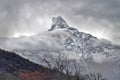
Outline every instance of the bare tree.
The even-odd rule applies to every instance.
[[[69,58],[66,54],[62,53],[60,54],[56,55],[58,56],[52,55],[48,54],[50,55],[46,55],[42,56],[43,61],[45,62],[50,69],[54,69],[55,70],[63,73],[67,75],[68,77],[69,75],[69,80],[72,80],[74,75],[75,80],[79,80],[81,76],[81,73],[83,68],[79,62],[78,64],[78,62],[75,58],[74,60],[72,59],[73,60],[69,59]]]
[[[93,73],[95,72],[91,73],[90,73],[85,76],[87,78],[84,80],[107,80],[107,78],[103,77],[103,75],[99,73]]]
[[[66,68],[70,62],[68,59],[68,58],[65,54],[61,53],[61,54],[56,55],[58,56],[52,55],[48,54],[50,55],[44,55],[41,57],[42,59],[47,65],[50,69],[56,69],[58,71],[63,72]]]
[[[47,66],[45,66],[51,69],[52,69],[51,59],[54,59],[53,56],[44,54],[45,55],[40,56],[40,59],[42,59],[43,63],[47,64]],[[49,59],[50,59],[50,60],[49,61]]]
[[[103,77],[100,73],[93,73],[95,72],[91,73],[90,73],[84,76],[83,77],[81,73],[83,69],[83,67],[78,60],[74,59],[74,60],[69,59],[69,57],[63,53],[60,54],[56,55],[51,55],[53,54],[49,55],[51,54],[48,55],[48,54],[41,57],[43,61],[47,64],[48,68],[50,68],[50,69],[58,71],[63,73],[67,75],[69,79],[67,80],[107,80],[107,79]],[[57,80],[61,80],[61,75],[60,77],[58,73],[58,76],[56,73],[57,78],[60,78]]]
[[[57,59],[55,59],[56,66],[58,70],[58,71],[63,72],[65,71],[66,67],[69,67],[67,66],[71,63],[70,62],[68,59],[67,55],[63,54],[59,54]]]

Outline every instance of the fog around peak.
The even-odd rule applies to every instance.
[[[67,19],[68,25],[69,25],[78,29],[83,32],[89,33],[95,36],[100,38],[104,38],[112,41],[119,44],[120,42],[120,30],[119,32],[120,27],[118,26],[120,26],[119,21],[120,23],[120,1],[118,0],[98,0],[100,1],[94,0],[63,0],[65,1],[59,0],[16,0],[0,0],[0,36],[3,37],[12,37],[17,34],[21,35],[28,34],[32,35],[34,34],[41,33],[50,29],[52,23],[51,20],[54,16],[62,16],[66,21]]]

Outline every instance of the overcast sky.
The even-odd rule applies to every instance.
[[[80,31],[89,33],[100,38],[104,38],[120,44],[120,0],[0,0],[0,36],[4,37],[8,37],[24,35],[32,35],[46,31],[47,29],[51,27],[51,21],[52,17],[57,16],[61,16],[66,20],[69,25],[79,29]]]

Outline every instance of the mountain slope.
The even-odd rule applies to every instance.
[[[44,79],[47,77],[42,78],[41,75],[44,74],[40,72],[42,71],[42,72],[46,70],[47,71],[48,70],[50,70],[39,65],[29,61],[29,60],[23,58],[18,55],[17,55],[14,53],[6,51],[0,49],[0,80],[24,80],[24,76],[23,78],[21,75],[27,73],[29,74],[30,72],[34,72],[38,71],[38,72],[42,74],[38,76],[40,77],[39,78]],[[36,77],[34,76],[36,75],[34,75],[33,74],[34,78],[38,78]],[[29,80],[27,77],[26,80]],[[44,75],[46,76],[49,74]],[[39,74],[37,73],[36,73],[37,75]],[[33,80],[38,80],[36,79],[35,79]]]
[[[80,59],[84,60],[84,63],[88,65],[84,67],[86,67],[90,70],[100,72],[114,80],[119,80],[120,68],[120,46],[115,45],[111,42],[107,40],[99,39],[95,37],[90,34],[84,33],[85,32],[80,32],[76,29],[74,27],[70,27],[67,23],[62,17],[58,16],[59,17],[53,18],[53,22],[51,28],[47,31],[43,33],[35,35],[35,36],[19,38],[0,39],[0,46],[1,48],[10,50],[15,52],[19,55],[33,62],[46,66],[42,61],[40,58],[45,54],[51,54],[55,56],[57,54],[65,53],[66,54],[70,57],[70,59]]]
[[[34,71],[40,69],[44,68],[43,67],[33,63],[34,62],[30,62],[30,61],[23,58],[19,56],[14,53],[2,50],[0,50],[0,70],[3,71],[10,73],[21,71],[23,70],[28,71]]]
[[[26,52],[26,58],[30,55],[35,57],[36,56],[41,52],[41,53],[45,51],[45,53],[51,52],[58,51],[58,52],[63,51],[65,50],[66,52],[77,53],[75,54],[81,56],[85,59],[91,58],[93,60],[98,63],[104,62],[115,59],[116,60],[118,60],[120,56],[119,54],[120,52],[120,46],[115,45],[111,42],[106,40],[100,39],[99,39],[95,37],[90,34],[84,33],[85,32],[80,32],[76,29],[72,27],[68,26],[68,25],[64,19],[62,17],[58,16],[57,18],[53,18],[53,21],[52,26],[48,31],[41,34],[36,35],[31,37],[20,39],[17,40],[21,42],[15,43],[20,46],[22,46],[21,45],[25,47],[19,48],[19,47],[15,49],[14,47],[14,49],[18,54],[22,56],[22,53],[20,52]],[[98,56],[103,59],[102,60],[95,57],[93,56]],[[35,54],[36,52],[37,54],[37,55]],[[21,43],[20,45],[18,44]],[[24,54],[23,55],[25,58]],[[22,45],[23,44],[25,45]]]
[[[29,60],[23,58],[18,55],[17,55],[14,53],[6,51],[0,49],[0,80],[59,80],[57,79],[62,80],[64,77],[64,80],[68,80],[70,76],[63,74],[63,73],[56,70],[51,70],[49,69],[34,63],[29,61]],[[73,79],[76,77],[71,76],[71,80],[73,77]],[[81,79],[83,80],[85,78]]]

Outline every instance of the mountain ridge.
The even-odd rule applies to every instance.
[[[70,59],[79,59],[85,60],[86,63],[90,70],[94,70],[95,64],[97,65],[99,64],[100,66],[96,68],[97,70],[95,71],[101,71],[109,77],[113,76],[116,77],[120,77],[118,76],[120,73],[120,53],[120,46],[114,44],[106,40],[102,40],[95,37],[90,34],[85,33],[80,31],[73,27],[70,27],[65,20],[61,17],[56,17],[58,18],[53,18],[53,22],[51,27],[48,31],[44,32],[44,33],[29,37],[24,38],[10,39],[4,42],[5,41],[1,41],[0,44],[1,44],[0,47],[7,49],[7,48],[19,55],[23,57],[24,58],[29,59],[29,60],[38,64],[41,64],[45,66],[47,65],[42,64],[41,60],[40,59],[43,55],[44,54],[48,55],[51,54],[55,56],[55,55],[63,53],[67,54]],[[103,72],[103,68],[106,69],[106,73],[104,70]],[[111,65],[108,67],[110,68],[106,68],[109,66],[107,64]],[[101,69],[100,67],[101,65],[102,67]],[[113,74],[115,74],[117,75],[113,75]],[[116,73],[117,70],[117,74]],[[117,80],[119,80],[118,78]],[[110,71],[112,72],[109,72]]]

